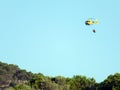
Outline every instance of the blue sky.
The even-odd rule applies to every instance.
[[[118,0],[111,1],[103,0],[95,1],[97,0],[33,0],[2,0],[0,3],[0,61],[8,63],[17,64],[20,68],[37,73],[39,72],[49,76],[57,76],[59,75],[67,77],[71,77],[74,75],[84,75],[88,77],[94,77],[98,83],[102,81],[109,75],[120,71],[120,39],[120,11],[119,13],[120,4],[119,6],[120,1]],[[83,23],[89,18],[96,18],[100,21],[98,25],[87,26]],[[96,29],[97,33],[92,32],[93,29]]]

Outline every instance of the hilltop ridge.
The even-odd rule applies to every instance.
[[[75,75],[71,78],[66,78],[62,76],[58,76],[54,77],[45,76],[41,73],[35,74],[31,72],[27,72],[26,70],[22,69],[20,69],[17,65],[0,62],[0,90],[4,90],[4,88],[7,88],[7,90],[119,90],[120,88],[120,73],[115,73],[113,76],[112,74],[107,77],[103,82],[97,83],[95,79],[93,78],[94,77],[90,78],[85,77],[87,76]]]

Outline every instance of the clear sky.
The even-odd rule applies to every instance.
[[[94,77],[98,83],[102,81],[109,75],[120,71],[120,0],[1,0],[0,3],[0,61],[5,62],[11,64],[17,64],[21,69],[25,69],[34,73],[42,73],[49,76],[57,76],[59,75],[67,77],[71,77],[74,75],[84,75],[88,77]],[[89,18],[96,18],[100,21],[98,25],[87,26],[83,23]],[[97,30],[97,34],[92,32],[93,28]]]

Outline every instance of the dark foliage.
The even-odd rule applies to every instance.
[[[0,87],[2,87],[6,85],[6,87],[9,83],[9,86],[16,88],[18,88],[18,89],[14,89],[16,90],[20,90],[19,89],[19,86],[22,90],[25,90],[22,88],[25,88],[25,83],[22,82],[27,81],[27,82],[26,86],[27,84],[31,90],[120,90],[120,73],[117,73],[113,75],[109,75],[103,82],[99,83],[96,82],[94,78],[87,78],[86,76],[76,75],[71,78],[67,78],[60,76],[52,77],[44,76],[44,75],[40,73],[36,74],[30,73],[32,72],[27,72],[26,70],[20,69],[17,65],[9,64],[4,63],[0,62]],[[22,85],[20,84],[18,83],[22,83]],[[29,88],[28,90],[30,90]]]
[[[1,62],[0,63],[0,86],[5,85],[5,83],[9,83],[10,86],[14,86],[16,82],[17,84],[19,80],[20,82],[21,80],[21,82],[26,80],[26,81],[31,79],[33,75],[31,72],[27,72],[26,70],[21,70],[17,65],[9,64]]]

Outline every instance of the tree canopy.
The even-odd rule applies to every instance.
[[[99,83],[97,83],[95,79],[93,77],[89,78],[88,78],[85,76],[79,75],[75,75],[71,78],[68,77],[58,76],[53,77],[45,76],[41,73],[39,73],[35,74],[31,72],[27,72],[26,70],[22,69],[20,69],[17,65],[9,64],[1,62],[0,63],[0,88],[9,85],[7,90],[120,90],[120,73],[116,73],[112,75],[112,74],[107,77],[106,79]]]

